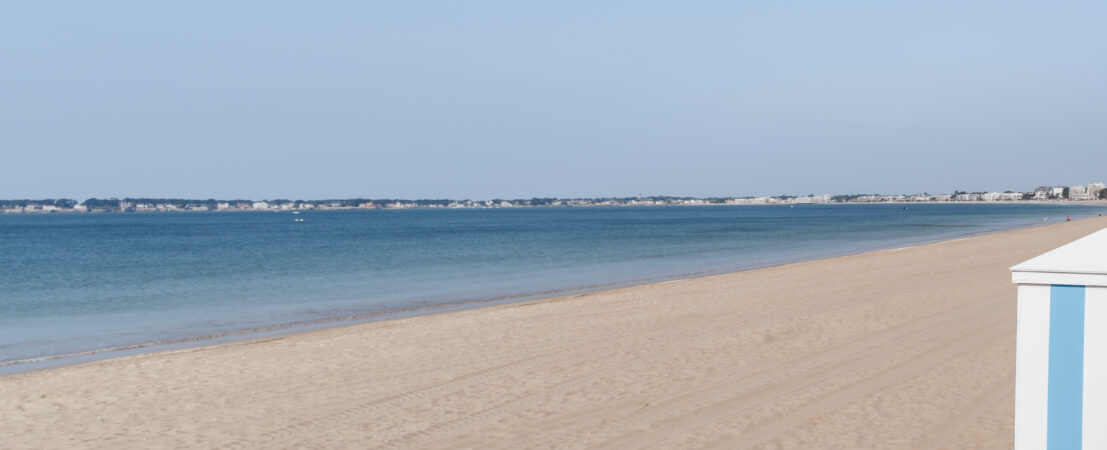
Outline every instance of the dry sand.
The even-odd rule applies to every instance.
[[[700,278],[310,332],[259,341],[126,357],[0,378],[0,447],[196,447],[259,448],[285,447],[480,448],[1006,448],[1012,446],[1016,291],[1007,267],[1106,226],[1107,219],[1097,218],[946,242]]]

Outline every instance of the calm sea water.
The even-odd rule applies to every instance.
[[[506,297],[536,295],[743,269],[924,242],[1107,213],[1107,207],[1075,205],[930,205],[820,205],[733,207],[572,208],[472,210],[422,210],[283,212],[0,215],[0,363],[122,346],[178,340],[280,325]]]

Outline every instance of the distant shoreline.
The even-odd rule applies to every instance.
[[[400,206],[382,205],[360,206],[271,207],[197,208],[172,206],[168,207],[113,209],[40,208],[26,209],[0,209],[0,213],[7,214],[131,213],[147,213],[168,212],[177,213],[200,212],[289,212],[324,211],[434,209],[506,209],[529,208],[593,208],[616,207],[680,207],[713,206],[788,206],[811,205],[925,205],[963,204],[968,205],[1031,205],[1098,206],[1107,205],[1107,200],[1003,200],[987,201],[983,200],[917,201],[901,200],[879,201],[852,201],[800,202],[785,200],[760,203],[714,203],[704,202],[682,203],[611,203],[542,205],[516,204],[505,205],[427,206],[410,205]]]

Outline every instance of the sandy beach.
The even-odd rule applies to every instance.
[[[931,244],[813,261],[756,270],[301,333],[263,340],[140,355],[0,377],[0,448],[121,447],[322,448],[1011,448],[1014,401],[1015,290],[1008,267],[1107,226],[1107,218],[1095,218]]]

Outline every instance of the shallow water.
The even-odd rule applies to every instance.
[[[275,326],[497,298],[529,296],[744,269],[925,242],[1103,214],[1107,207],[1086,205],[922,204],[904,205],[836,205],[603,208],[543,208],[446,210],[308,211],[295,216],[285,212],[0,215],[0,363],[107,348],[186,339]]]

